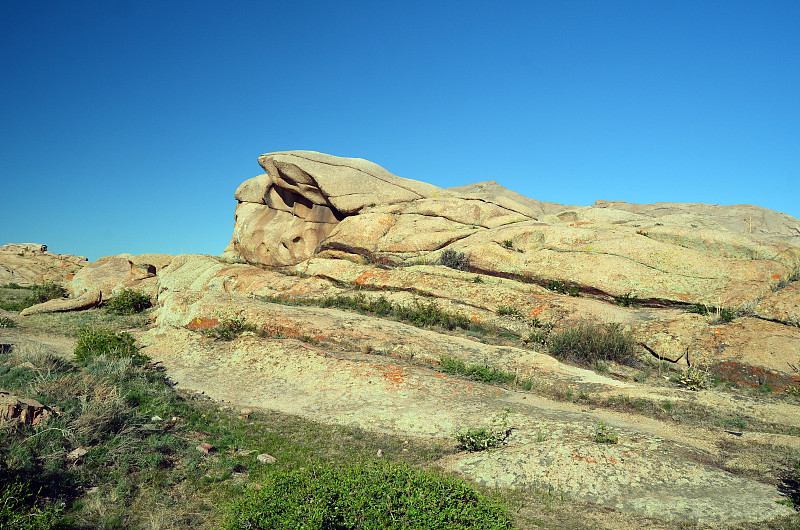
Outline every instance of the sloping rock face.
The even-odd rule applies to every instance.
[[[10,243],[0,246],[0,284],[15,283],[22,286],[28,286],[45,281],[51,281],[62,284],[72,279],[77,272],[89,262],[84,256],[60,255],[47,250],[47,246],[42,244],[26,243],[20,244]]]
[[[266,173],[244,182],[236,191],[237,205],[233,238],[224,256],[269,265],[293,265],[311,256],[319,243],[348,215],[353,215],[369,204],[390,204],[410,201],[431,196],[441,191],[435,186],[395,176],[376,164],[362,159],[344,158],[308,151],[291,151],[265,154],[259,157],[259,163]]]
[[[630,295],[647,305],[664,306],[699,303],[715,307],[753,308],[772,292],[800,275],[800,249],[786,242],[800,222],[788,216],[756,207],[735,206],[730,212],[719,206],[671,204],[645,205],[601,202],[591,207],[569,207],[529,200],[490,182],[449,191],[395,176],[376,165],[360,159],[346,159],[310,152],[296,151],[263,155],[258,160],[267,173],[243,183],[237,191],[238,204],[233,239],[223,256],[234,260],[273,266],[296,265],[314,256],[395,266],[438,261],[443,250],[451,250],[468,256],[471,270],[490,275],[517,278],[545,285],[558,281],[579,287],[582,292],[609,300]],[[739,218],[757,213],[746,231]],[[491,198],[497,187],[506,191]]]

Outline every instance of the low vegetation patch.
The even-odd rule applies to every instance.
[[[571,284],[558,280],[549,280],[544,286],[549,290],[561,294],[566,294],[575,297],[579,296],[580,292],[580,285]]]
[[[618,296],[614,297],[615,303],[622,307],[637,307],[639,304],[638,297],[631,292]]]
[[[508,384],[515,381],[515,375],[504,371],[487,363],[467,365],[463,360],[450,357],[443,357],[440,361],[440,368],[443,372],[454,375],[460,375],[472,379],[486,383],[491,383]]]
[[[271,473],[263,482],[261,489],[248,492],[242,499],[232,504],[224,528],[228,530],[302,528],[327,528],[346,529],[369,528],[457,528],[512,529],[511,521],[502,506],[479,494],[463,482],[439,473],[416,470],[405,464],[382,461],[375,461],[362,465],[339,467],[318,465],[282,473]]]
[[[2,316],[1,318],[0,316],[0,328],[12,328],[16,326],[16,322],[11,318],[6,316]]]
[[[619,439],[618,434],[612,430],[602,423],[600,423],[596,432],[595,436],[595,440],[597,443],[608,444],[617,444]]]
[[[44,282],[30,287],[22,287],[14,283],[3,286],[3,289],[7,289],[0,300],[0,309],[17,312],[37,304],[45,302],[52,299],[63,298],[66,294],[66,290],[59,284],[52,282]],[[7,292],[9,291],[19,291],[17,292]]]
[[[612,361],[617,363],[631,365],[637,359],[635,343],[630,333],[624,331],[619,324],[612,323],[603,325],[587,323],[582,323],[575,326],[551,332],[546,340],[550,353],[559,359],[568,360],[590,366],[594,366],[599,362],[607,362]]]
[[[121,315],[129,315],[139,313],[152,306],[150,297],[142,293],[126,288],[118,294],[105,303],[105,309],[111,313]]]
[[[458,252],[452,249],[448,249],[443,251],[440,257],[440,264],[447,267],[458,270],[465,271],[469,271],[469,257],[462,252]]]
[[[521,316],[522,314],[519,309],[512,306],[499,305],[496,310],[497,315],[502,316]]]
[[[7,423],[0,427],[0,528],[301,528],[305,527],[362,528],[377,522],[387,527],[452,528],[511,528],[509,516],[502,504],[457,478],[415,467],[436,461],[445,451],[440,446],[370,433],[355,427],[325,425],[278,413],[251,413],[241,418],[211,402],[177,394],[157,366],[133,363],[134,355],[116,356],[128,339],[84,329],[79,335],[91,338],[92,352],[80,363],[69,362],[34,343],[0,354],[0,386],[15,394],[37,400],[60,411],[35,426]],[[255,458],[260,452],[276,456],[277,462],[265,466]],[[195,448],[201,440],[217,449],[206,455]],[[103,354],[97,343],[111,345]],[[382,449],[382,460],[374,461],[377,450]]]
[[[426,302],[416,300],[410,304],[400,304],[393,302],[382,296],[375,298],[368,298],[362,292],[355,295],[340,294],[316,300],[279,300],[268,298],[261,298],[266,301],[284,303],[291,305],[311,305],[326,308],[336,308],[384,317],[388,317],[407,322],[419,327],[439,327],[449,330],[460,329],[479,332],[487,332],[491,329],[472,321],[464,314],[451,312],[441,309],[434,301]]]
[[[677,379],[678,383],[692,390],[701,390],[705,388],[709,385],[708,376],[706,372],[699,368],[695,367],[688,367],[680,373]]]
[[[503,445],[513,430],[509,426],[508,419],[508,408],[503,414],[493,419],[490,427],[464,429],[455,433],[454,437],[458,444],[460,449],[472,452],[483,451]]]
[[[140,353],[133,336],[127,332],[119,332],[106,328],[90,328],[81,330],[78,335],[78,340],[74,351],[76,362],[86,365],[98,356],[105,356],[111,358],[126,358],[136,365],[142,365],[149,359]]]
[[[207,336],[218,340],[229,341],[234,339],[246,332],[257,332],[256,326],[247,322],[245,318],[241,316],[230,316],[228,317],[223,317],[220,324],[204,330],[201,332]]]

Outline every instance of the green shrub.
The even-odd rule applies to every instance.
[[[736,317],[736,313],[732,310],[728,308],[721,307],[716,309],[716,318],[715,322],[723,324],[732,322]]]
[[[511,433],[511,429],[507,419],[509,410],[506,409],[503,414],[494,418],[490,427],[486,428],[467,429],[459,431],[454,434],[454,438],[458,442],[459,448],[472,452],[482,451],[502,445]]]
[[[708,386],[708,381],[707,374],[701,369],[694,367],[689,367],[682,371],[682,372],[678,378],[678,382],[682,385],[692,390],[700,390]]]
[[[633,294],[631,291],[623,295],[614,297],[616,304],[623,307],[634,307],[638,306],[638,297]]]
[[[599,361],[611,361],[623,364],[630,364],[636,359],[635,343],[630,333],[624,332],[619,325],[614,323],[603,325],[582,323],[572,327],[551,332],[548,340],[550,353],[558,358],[581,363],[588,366],[594,366]]]
[[[496,312],[499,316],[521,316],[521,312],[518,309],[510,306],[501,305],[497,307]]]
[[[507,249],[513,249],[513,240],[511,239],[507,239],[502,242],[502,246]]]
[[[612,444],[618,444],[619,435],[602,423],[600,423],[597,431],[595,436],[595,440],[597,443]]]
[[[33,302],[32,305],[48,301],[48,300],[61,298],[66,295],[66,290],[60,285],[56,283],[48,281],[40,284],[37,284],[31,287],[31,294],[28,299]]]
[[[576,285],[572,285],[568,287],[568,291],[567,293],[569,296],[578,297],[580,293],[580,286]]]
[[[340,468],[319,464],[282,473],[273,471],[265,478],[262,489],[248,491],[242,499],[233,503],[223,527],[228,530],[251,529],[317,528],[340,529],[426,528],[503,529],[512,528],[511,520],[502,507],[474,491],[469,485],[458,479],[437,473],[412,469],[406,464],[379,461]]]
[[[709,315],[709,310],[707,306],[700,303],[696,303],[689,307],[688,312],[698,314],[705,316]]]
[[[53,528],[56,520],[64,508],[60,506],[36,504],[36,496],[30,491],[28,486],[20,482],[12,482],[5,485],[0,484],[0,528],[26,530],[24,529],[43,530]]]
[[[504,371],[498,368],[488,365],[488,363],[467,365],[463,360],[451,357],[442,357],[440,360],[440,368],[443,372],[454,375],[461,375],[479,381],[487,383],[512,383],[515,379],[515,375]]]
[[[129,315],[141,312],[152,306],[149,296],[131,289],[126,288],[118,294],[105,303],[106,310],[112,313],[122,315]]]
[[[11,328],[16,327],[16,323],[12,318],[5,316],[1,316],[0,319],[0,328]]]
[[[245,318],[241,316],[236,316],[232,317],[224,317],[220,324],[208,329],[203,332],[206,336],[209,336],[219,340],[228,341],[235,339],[243,333],[247,331],[255,332],[257,328],[253,324],[247,323]]]
[[[440,257],[440,264],[453,269],[465,271],[469,271],[469,258],[464,253],[449,249],[448,249],[443,251]]]
[[[565,283],[558,280],[549,280],[545,286],[549,290],[562,294],[566,294],[567,288]]]
[[[146,363],[147,357],[139,353],[134,337],[128,332],[116,332],[107,328],[91,328],[79,330],[78,338],[74,352],[77,361],[82,364],[88,364],[95,357],[102,355],[114,358],[131,358],[134,364],[139,365]]]

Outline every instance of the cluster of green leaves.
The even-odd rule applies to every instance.
[[[454,437],[461,449],[472,452],[482,451],[501,446],[509,436],[512,430],[509,426],[508,417],[509,409],[506,409],[503,414],[494,418],[491,423],[491,427],[473,428],[463,429],[455,433]]]
[[[103,355],[113,358],[129,358],[134,364],[139,365],[145,364],[149,358],[140,353],[133,336],[127,332],[117,332],[108,328],[87,328],[79,331],[78,338],[74,352],[77,363],[86,364],[96,357]]]
[[[619,439],[618,434],[612,430],[602,423],[600,423],[598,427],[597,431],[595,435],[595,440],[597,443],[610,444],[617,444]]]
[[[328,528],[345,529],[368,528],[460,528],[505,529],[512,528],[512,523],[502,506],[479,494],[463,482],[441,474],[413,469],[405,464],[376,461],[361,465],[338,467],[316,464],[309,468],[270,474],[264,482],[260,490],[249,491],[242,499],[232,504],[229,515],[223,528],[228,530],[302,528]]]
[[[547,289],[560,294],[567,294],[570,296],[577,297],[580,293],[580,286],[573,284],[568,284],[568,283],[553,279],[548,281],[545,285]]]
[[[256,326],[247,322],[243,316],[232,316],[230,317],[223,317],[220,324],[203,331],[204,335],[220,340],[229,341],[234,339],[246,332],[257,332]]]
[[[497,315],[502,316],[521,316],[520,310],[512,306],[499,305],[496,310]]]
[[[486,364],[488,363],[467,365],[463,360],[451,357],[442,357],[440,360],[440,370],[448,374],[464,376],[481,382],[507,384],[515,381],[515,375],[504,371],[496,367]]]
[[[706,388],[709,384],[706,372],[696,367],[687,367],[678,377],[678,382],[691,390],[700,390]]]
[[[614,323],[603,325],[588,323],[581,323],[575,326],[551,332],[548,338],[548,345],[550,353],[558,358],[592,366],[599,362],[613,361],[622,364],[631,364],[636,358],[635,342],[630,333],[624,331],[619,324]]]
[[[724,324],[732,322],[736,317],[737,315],[735,311],[729,308],[720,307],[716,309],[716,317],[715,322],[717,323]]]
[[[129,315],[139,313],[152,306],[150,297],[142,293],[126,288],[115,296],[110,299],[104,304],[107,311],[120,315]]]
[[[18,312],[37,304],[53,299],[61,298],[66,295],[66,290],[60,285],[56,283],[48,281],[28,287],[22,287],[14,283],[3,286],[6,289],[24,291],[30,293],[26,296],[17,295],[5,297],[0,301],[0,309]]]
[[[469,270],[469,257],[462,252],[458,252],[451,249],[445,249],[440,256],[440,264],[447,267],[458,270],[467,271]]]
[[[63,509],[63,505],[51,504],[36,504],[37,495],[31,490],[29,484],[16,481],[5,484],[0,483],[0,528],[23,530],[46,530],[52,528]]]
[[[12,328],[16,326],[16,322],[11,318],[6,316],[2,316],[1,318],[0,316],[0,328]]]
[[[700,303],[696,303],[688,308],[688,312],[691,313],[698,314],[706,317],[709,313],[709,308],[705,305]]]
[[[625,307],[638,307],[639,303],[638,297],[631,292],[618,296],[614,297],[615,303],[620,306]]]

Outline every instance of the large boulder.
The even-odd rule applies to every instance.
[[[308,151],[291,151],[264,154],[258,159],[266,173],[244,182],[236,191],[237,206],[232,240],[225,252],[224,257],[269,265],[294,265],[312,256],[317,246],[345,217],[356,214],[367,206],[402,203],[433,196],[444,191],[436,186],[399,177],[371,162],[362,159],[344,158]]]
[[[46,281],[65,283],[73,278],[76,273],[89,262],[84,256],[61,255],[48,251],[46,245],[31,243],[10,243],[0,246],[0,284],[15,283],[22,286],[27,286]]]
[[[67,286],[74,297],[80,297],[87,293],[96,291],[101,293],[102,300],[107,300],[120,291],[127,288],[139,291],[152,297],[156,295],[157,284],[156,277],[157,271],[169,265],[174,256],[159,254],[145,254],[134,256],[127,254],[121,255],[104,257],[88,265],[77,274]]]

